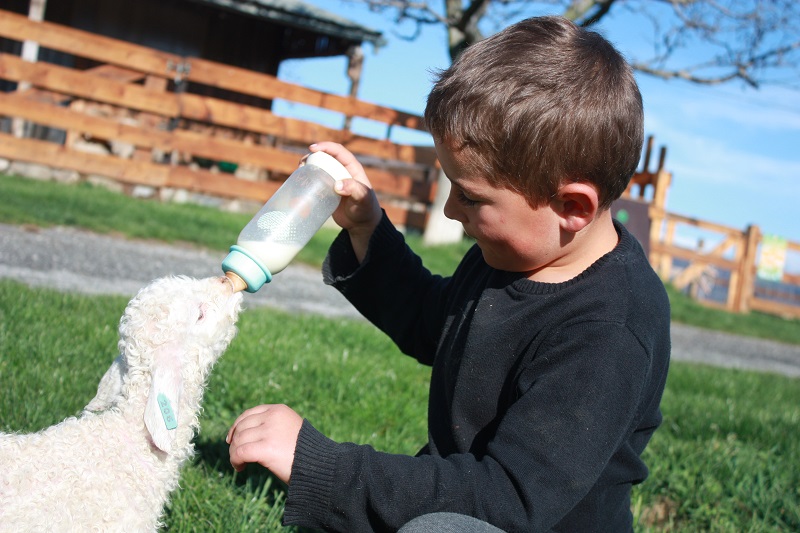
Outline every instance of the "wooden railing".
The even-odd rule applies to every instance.
[[[662,279],[669,281],[679,289],[685,289],[694,297],[707,305],[739,313],[753,310],[791,318],[800,318],[800,243],[787,240],[785,267],[779,280],[767,282],[759,279],[757,274],[760,264],[764,259],[764,236],[757,226],[749,226],[745,231],[672,213],[663,212],[654,217],[654,233],[659,237],[650,243],[650,260]]]
[[[648,228],[628,228],[641,231],[637,236],[648,249],[650,262],[662,278],[681,290],[685,290],[698,300],[709,306],[740,313],[752,310],[793,318],[800,318],[800,243],[788,241],[785,252],[786,264],[779,281],[766,281],[759,279],[757,274],[764,261],[764,236],[756,225],[742,230],[669,212],[665,210],[666,196],[673,176],[663,168],[667,149],[662,147],[654,170],[649,169],[654,146],[652,136],[647,142],[643,160],[643,168],[635,174],[623,196],[628,209],[637,203]]]
[[[394,143],[388,139],[394,127],[422,130],[421,117],[353,98],[317,91],[267,75],[191,57],[184,57],[46,22],[33,22],[26,17],[0,10],[0,37],[18,41],[35,41],[41,47],[71,55],[83,69],[43,62],[30,63],[12,54],[0,53],[0,79],[19,83],[20,91],[0,93],[0,117],[65,131],[63,142],[52,142],[0,132],[0,157],[104,176],[125,184],[180,189],[216,196],[265,201],[296,167],[308,144],[324,139],[342,143],[361,158],[389,216],[400,226],[423,229],[434,193],[436,161],[432,148]],[[279,116],[265,108],[237,103],[236,99],[206,96],[209,88],[223,94],[264,101],[282,99],[341,113],[343,125],[347,117],[359,117],[386,124],[386,139],[372,138],[310,122]],[[224,162],[223,168],[247,169],[237,175],[211,172],[191,162]],[[86,149],[87,144],[110,147],[106,153]]]
[[[33,22],[23,16],[0,10],[0,37],[18,41],[35,41],[42,47],[72,55],[83,68],[24,61],[16,55],[0,53],[0,79],[20,83],[19,91],[0,93],[0,117],[64,131],[62,142],[52,142],[0,132],[0,157],[75,171],[82,175],[100,175],[129,186],[146,185],[156,190],[179,189],[216,197],[265,201],[295,168],[308,143],[326,139],[340,142],[359,155],[389,216],[397,225],[423,230],[435,192],[436,160],[432,148],[395,143],[389,140],[393,127],[421,130],[421,117],[351,98],[317,91],[266,75],[195,58],[179,56],[46,22]],[[743,231],[667,212],[664,207],[671,176],[664,168],[664,148],[655,171],[648,170],[653,146],[651,137],[646,148],[643,171],[637,172],[624,196],[628,200],[646,204],[650,260],[662,278],[690,291],[707,303],[740,313],[751,309],[800,318],[800,303],[793,289],[800,285],[799,273],[786,271],[780,285],[761,291],[756,279],[761,234],[755,226]],[[206,95],[214,90],[241,97],[240,101],[283,99],[342,114],[343,125],[348,117],[360,117],[386,124],[386,139],[376,139],[306,121],[278,116],[266,108],[241,104],[235,99]],[[689,226],[719,236],[688,246],[676,241],[677,228]],[[236,173],[213,172],[196,163],[218,162],[217,167],[237,168]],[[709,285],[723,290],[722,300],[704,297]],[[800,244],[792,242],[787,246],[790,254],[800,253]]]

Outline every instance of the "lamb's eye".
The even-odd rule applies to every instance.
[[[197,317],[198,322],[203,320],[205,316],[205,310],[201,307],[199,310],[198,317],[198,319]]]

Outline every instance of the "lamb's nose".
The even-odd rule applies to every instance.
[[[228,289],[229,292],[233,292],[234,288],[234,284],[233,284],[232,280],[225,276],[220,276],[217,280],[221,285]]]

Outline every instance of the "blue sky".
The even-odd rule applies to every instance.
[[[701,86],[679,81],[665,81],[641,75],[638,79],[645,103],[645,134],[654,136],[656,148],[667,148],[666,167],[674,176],[667,198],[667,211],[743,230],[750,224],[758,225],[763,233],[778,235],[800,243],[800,90],[765,87],[759,90],[746,89],[737,83],[721,86]],[[369,12],[364,6],[335,0],[305,0],[310,3],[382,32],[389,43],[376,52],[367,44],[359,97],[364,100],[418,114],[422,113],[431,83],[430,70],[449,66],[443,30],[430,26],[417,41],[409,42],[396,36],[396,28],[388,16]],[[343,58],[285,61],[279,73],[279,78],[337,94],[346,94],[349,87]],[[626,55],[632,55],[647,40],[628,29],[620,31],[611,26],[599,30]],[[279,103],[275,112],[341,126],[341,117],[334,115],[327,117],[301,106]],[[391,136],[396,142],[429,143],[427,137],[396,129]],[[379,137],[385,135],[385,127],[362,122],[354,125],[356,132]]]

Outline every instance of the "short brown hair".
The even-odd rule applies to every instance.
[[[630,67],[617,50],[598,33],[581,28],[561,17],[539,17],[523,20],[468,48],[449,68],[438,73],[425,110],[426,125],[436,140],[457,151],[466,150],[475,165],[474,170],[498,185],[523,193],[534,206],[545,204],[565,181],[587,181],[598,187],[601,208],[608,208],[624,191],[638,165],[643,141],[643,113],[641,96]]]

